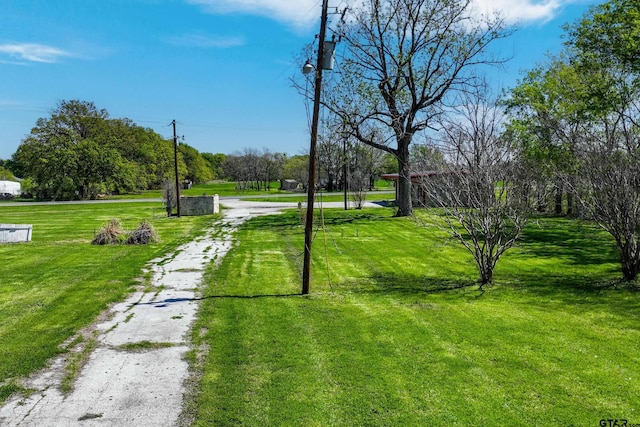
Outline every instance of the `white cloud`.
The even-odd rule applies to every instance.
[[[25,104],[16,101],[3,99],[0,99],[0,108],[9,107],[15,107],[24,105]]]
[[[54,63],[60,58],[73,56],[72,54],[66,51],[50,46],[39,44],[25,43],[21,44],[15,43],[17,44],[0,44],[0,54],[5,54],[11,57],[24,61],[46,63]]]
[[[478,11],[485,14],[490,14],[498,11],[508,24],[542,22],[552,20],[556,15],[567,2],[566,0],[489,0],[473,0],[474,7]]]
[[[297,28],[304,28],[310,25],[318,19],[321,13],[321,4],[320,0],[187,0],[188,3],[201,6],[208,12],[221,14],[238,12],[264,16],[285,22]]]
[[[237,12],[265,16],[287,23],[297,28],[304,28],[311,25],[318,19],[321,12],[321,0],[185,0],[189,3],[200,6],[209,13],[221,14]],[[561,11],[564,6],[582,0],[472,0],[474,13],[492,14],[498,11],[508,24],[524,24],[536,22],[545,22],[551,20]],[[348,0],[345,4],[353,4],[354,0]]]
[[[235,36],[222,36],[194,33],[189,34],[182,34],[184,35],[166,37],[163,41],[178,46],[204,48],[230,48],[244,45],[245,41],[243,37]]]

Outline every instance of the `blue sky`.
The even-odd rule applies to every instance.
[[[174,118],[185,142],[202,152],[231,153],[247,148],[299,154],[308,149],[309,133],[304,101],[288,81],[303,66],[295,58],[304,45],[313,41],[318,29],[321,0],[4,0],[0,35],[0,159],[9,158],[40,117],[47,117],[60,100],[76,99],[94,102],[97,107],[106,109],[113,118],[127,118],[168,138],[173,133],[169,124]],[[512,59],[503,71],[495,71],[495,81],[511,87],[525,70],[544,60],[545,53],[559,51],[562,42],[560,26],[577,18],[596,2],[591,0],[475,0],[478,9],[501,8],[510,22],[518,22],[519,31],[496,47]],[[356,0],[330,0],[330,7],[342,7]]]

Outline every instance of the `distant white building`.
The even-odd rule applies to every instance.
[[[17,196],[21,196],[21,186],[19,182],[7,181],[0,181],[0,196],[6,195]]]

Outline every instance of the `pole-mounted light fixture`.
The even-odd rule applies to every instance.
[[[315,70],[315,66],[313,64],[312,65],[308,59],[307,61],[302,68],[302,73],[306,75],[310,74]]]

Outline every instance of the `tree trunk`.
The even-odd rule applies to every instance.
[[[484,285],[491,284],[493,279],[493,269],[489,266],[482,266],[484,267],[481,271],[481,278],[480,287],[481,289]]]
[[[636,279],[640,270],[640,259],[638,251],[637,244],[628,242],[621,248],[621,263],[622,271],[624,279],[628,281],[632,281]]]
[[[537,208],[538,212],[542,213],[546,212],[547,208],[546,206],[547,204],[545,199],[544,192],[540,187],[538,183],[538,186],[536,190],[537,192]]]
[[[574,207],[575,201],[573,192],[572,188],[567,191],[567,216],[572,217],[574,216]]]
[[[331,192],[335,191],[334,181],[334,177],[331,173],[327,172],[328,179],[327,186],[327,192]]]
[[[555,214],[557,215],[561,215],[563,211],[562,205],[563,195],[563,187],[562,183],[556,183],[555,188],[556,189],[555,196]]]
[[[400,217],[412,215],[412,192],[411,171],[409,149],[410,140],[408,141],[399,141],[397,153],[399,174],[397,192],[398,196],[396,202],[398,206],[398,211],[396,216]]]
[[[495,264],[491,253],[495,244],[490,239],[487,241],[486,239],[483,244],[481,239],[475,242],[476,249],[480,247],[480,242],[485,247],[479,251],[481,252],[479,254],[477,251],[475,256],[480,272],[480,286],[481,290],[484,285],[491,284],[493,280],[493,272]],[[486,250],[487,252],[483,252]]]
[[[624,279],[628,281],[633,281],[637,278],[640,268],[640,263],[636,260],[623,260],[622,265],[622,271]]]

